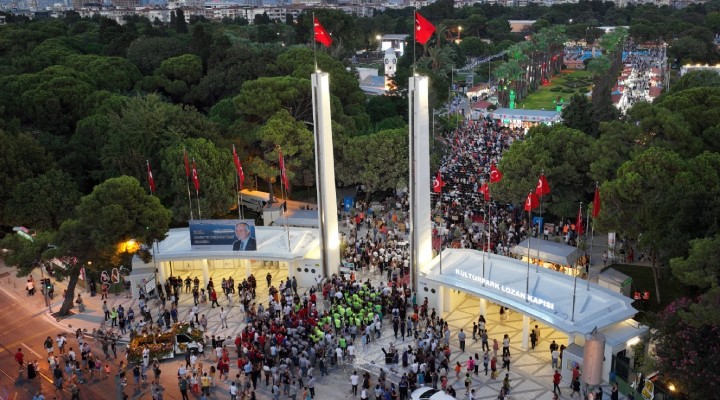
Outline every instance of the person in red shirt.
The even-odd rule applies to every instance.
[[[16,354],[15,355],[15,359],[18,363],[20,367],[20,371],[24,370],[23,369],[24,363],[24,355],[21,348],[18,348],[18,350]]]
[[[555,372],[553,376],[553,392],[554,394],[556,389],[559,396],[561,395],[561,391],[559,387],[559,385],[561,381],[561,376],[558,370],[555,370]]]

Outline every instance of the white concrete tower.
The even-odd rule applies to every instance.
[[[417,291],[417,274],[431,262],[432,258],[431,216],[430,193],[430,188],[429,111],[428,93],[429,83],[428,77],[415,75],[409,78],[409,119],[410,123],[409,136],[410,151],[409,156],[410,181],[409,185],[410,201],[411,225],[410,229],[411,269],[413,289]]]
[[[329,81],[329,73],[317,72],[311,75],[312,88],[314,132],[318,210],[322,258],[321,257],[324,276],[329,277],[333,274],[339,274],[340,258],[339,233],[337,215],[336,185],[334,170],[334,159],[331,120]]]

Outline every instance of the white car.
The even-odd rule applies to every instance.
[[[410,400],[456,400],[455,397],[448,395],[443,390],[439,389],[435,389],[431,387],[422,387],[412,392],[410,396]]]

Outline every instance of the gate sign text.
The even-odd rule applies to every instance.
[[[515,297],[532,303],[537,304],[554,311],[554,303],[548,301],[525,293],[497,282],[482,277],[459,269],[455,269],[455,274],[460,277],[479,283],[502,292],[507,295]]]

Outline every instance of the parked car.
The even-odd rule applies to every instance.
[[[435,389],[431,387],[422,387],[412,392],[410,396],[410,400],[455,400],[455,397],[449,395],[443,392],[445,391],[439,389]]]

